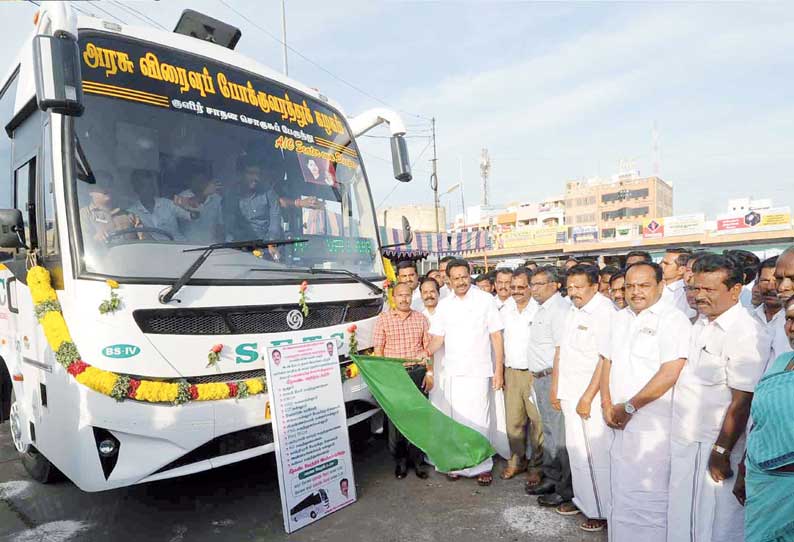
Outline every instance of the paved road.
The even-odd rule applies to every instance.
[[[429,541],[482,542],[486,540],[528,541],[573,541],[604,542],[607,536],[585,533],[576,527],[582,516],[567,518],[540,507],[523,494],[523,482],[516,480],[505,482],[497,478],[491,487],[481,488],[471,481],[448,482],[445,477],[436,473],[424,481],[412,476],[400,481],[394,478],[389,457],[382,440],[374,438],[366,452],[355,455],[354,464],[359,502],[288,537],[283,530],[276,471],[272,456],[255,459],[196,475],[99,493],[83,493],[68,481],[45,487],[32,482],[17,459],[5,424],[0,426],[0,540],[11,542],[185,542],[221,541],[238,542],[288,540],[292,542],[323,540],[329,542],[398,542]]]

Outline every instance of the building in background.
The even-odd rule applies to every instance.
[[[567,182],[565,194],[565,224],[568,228],[569,238],[575,241],[616,240],[639,239],[642,235],[643,222],[650,218],[669,216],[673,214],[673,186],[656,176],[640,177],[639,172],[633,171],[606,179],[600,178]]]
[[[772,208],[772,200],[768,198],[763,199],[741,198],[729,199],[727,208],[728,212],[739,212],[737,213],[752,211],[763,210]]]
[[[435,207],[432,205],[408,205],[402,206],[391,207],[379,210],[377,218],[380,226],[388,228],[399,229],[402,227],[402,217],[405,216],[409,221],[414,232],[421,233],[431,233],[436,232],[436,224]],[[446,210],[442,205],[438,210],[438,231],[443,232],[447,231],[446,214]]]

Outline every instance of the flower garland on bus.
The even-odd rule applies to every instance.
[[[393,296],[393,289],[397,282],[397,276],[391,261],[387,258],[382,258],[386,279],[384,282],[383,287],[385,294],[386,300],[390,308],[392,309],[396,308],[396,303]]]
[[[36,316],[43,328],[48,343],[55,354],[56,360],[81,384],[97,392],[120,401],[131,399],[144,402],[182,404],[192,401],[206,401],[233,398],[243,398],[264,393],[267,389],[264,378],[254,378],[232,382],[199,384],[193,385],[184,380],[172,382],[151,381],[118,374],[91,366],[83,361],[76,346],[72,340],[55,291],[52,287],[49,270],[34,264],[27,273],[27,281],[30,291]]]

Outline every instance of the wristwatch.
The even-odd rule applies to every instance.
[[[717,453],[721,455],[728,455],[730,454],[730,450],[716,444],[712,445],[712,450]]]
[[[628,401],[624,403],[624,410],[627,414],[632,415],[638,410],[634,407],[635,406]]]

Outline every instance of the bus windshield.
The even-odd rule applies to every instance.
[[[341,114],[320,101],[268,79],[208,59],[150,43],[93,32],[80,34],[85,113],[73,123],[73,222],[77,227],[81,272],[124,278],[163,280],[178,278],[197,256],[184,250],[229,241],[302,239],[307,242],[255,250],[217,250],[194,276],[198,280],[257,280],[288,277],[290,267],[300,276],[300,268],[343,269],[368,277],[382,274],[372,201],[359,153]]]

